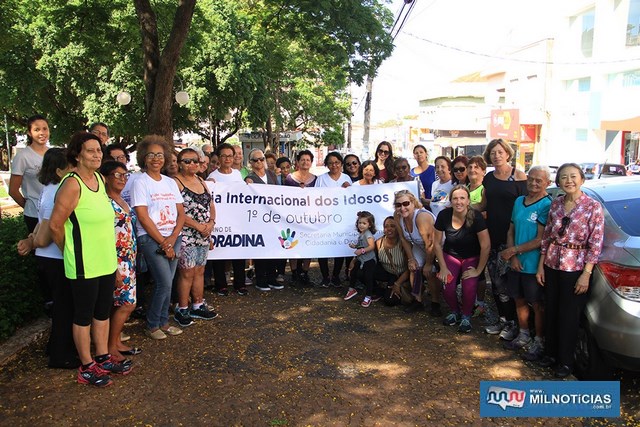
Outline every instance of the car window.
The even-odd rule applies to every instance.
[[[637,216],[640,209],[640,198],[621,200],[606,202],[604,205],[618,226],[627,234],[631,236],[640,236],[640,221],[637,220]]]

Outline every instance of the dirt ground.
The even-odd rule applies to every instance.
[[[135,369],[129,376],[114,378],[114,385],[103,390],[75,383],[76,371],[47,370],[42,340],[23,351],[17,361],[0,369],[0,425],[15,426],[121,425],[294,426],[531,426],[553,426],[640,425],[639,377],[622,374],[623,417],[616,419],[481,419],[479,415],[479,381],[484,380],[553,380],[547,371],[525,364],[515,353],[503,349],[497,338],[481,333],[481,321],[475,321],[472,333],[463,335],[424,313],[407,314],[399,307],[389,308],[378,302],[366,309],[359,306],[360,297],[344,303],[342,290],[288,287],[282,291],[260,292],[252,288],[249,296],[218,297],[206,292],[207,300],[221,315],[211,322],[201,321],[185,329],[182,335],[156,342],[144,336],[142,321],[134,321],[125,328],[132,337],[131,343],[144,349],[143,354],[134,357]]]

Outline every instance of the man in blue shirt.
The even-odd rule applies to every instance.
[[[550,182],[550,172],[547,166],[533,166],[529,172],[527,182],[528,195],[517,197],[512,213],[511,222],[507,237],[507,248],[500,253],[501,258],[509,261],[511,270],[508,274],[507,290],[510,296],[515,300],[519,326],[519,335],[512,341],[505,343],[505,347],[516,350],[526,346],[527,351],[523,357],[527,360],[537,360],[543,353],[543,326],[544,294],[543,289],[537,282],[535,277],[540,255],[540,244],[546,223],[551,203],[551,199],[546,190]],[[529,304],[533,305],[535,324],[535,337],[533,341],[529,329]]]

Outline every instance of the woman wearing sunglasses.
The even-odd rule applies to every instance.
[[[262,150],[257,148],[251,150],[249,154],[249,160],[251,168],[251,172],[245,179],[246,184],[271,185],[277,185],[277,178],[274,172],[267,168],[267,158]],[[276,267],[279,260],[267,259],[254,259],[256,282],[256,288],[261,291],[271,291],[272,289],[279,290],[283,289],[284,285],[276,280]]]
[[[343,168],[343,172],[350,177],[352,182],[355,182],[361,179],[362,177],[360,174],[360,166],[361,162],[357,155],[353,154],[347,154],[344,158]]]
[[[382,183],[389,182],[396,177],[395,176],[393,166],[394,161],[392,147],[390,143],[386,141],[381,141],[378,145],[376,149],[375,157],[375,161],[377,166],[379,170],[379,178]]]
[[[174,314],[174,320],[182,327],[190,326],[194,319],[210,320],[217,317],[217,313],[209,309],[204,300],[204,272],[211,243],[211,236],[215,221],[215,208],[211,192],[200,175],[202,158],[198,152],[191,148],[184,148],[178,155],[178,174],[174,177],[183,200],[183,205],[185,217],[178,261],[177,291],[178,301]],[[189,307],[189,299],[191,295],[191,307]]]
[[[587,301],[591,276],[602,249],[604,230],[604,218],[603,209],[600,203],[586,196],[580,189],[586,178],[583,171],[575,162],[561,165],[556,176],[556,184],[565,194],[554,199],[551,205],[541,244],[541,255],[536,276],[538,283],[545,288],[545,321],[546,329],[545,356],[537,363],[541,366],[553,368],[556,377],[562,378],[571,374],[580,318]]]
[[[415,181],[418,186],[418,191],[421,199],[425,199],[425,193],[424,188],[421,181],[419,177],[415,177],[411,176],[410,171],[410,166],[407,158],[400,157],[395,160],[393,164],[393,168],[395,172],[396,178],[388,182],[408,182]]]
[[[411,294],[414,299],[410,306],[404,311],[411,312],[419,311],[425,309],[422,302],[423,294],[423,277],[429,277],[433,263],[433,243],[435,216],[424,208],[414,194],[407,190],[402,190],[395,193],[394,205],[395,211],[394,217],[399,230],[403,248],[408,259],[408,265],[412,287]],[[432,291],[432,300],[436,299],[436,293]],[[438,291],[436,302],[440,295]]]
[[[460,155],[455,158],[452,162],[452,171],[453,175],[452,179],[452,183],[454,186],[458,184],[469,185],[468,170],[468,166],[469,160],[465,155]]]

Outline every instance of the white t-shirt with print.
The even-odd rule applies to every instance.
[[[449,193],[453,187],[452,180],[443,183],[438,179],[433,182],[431,191],[432,197],[430,204],[431,212],[437,217],[440,212],[446,208],[450,206]]]
[[[154,223],[161,235],[165,237],[171,235],[177,224],[177,203],[182,204],[183,200],[176,182],[172,179],[166,176],[162,175],[160,181],[156,181],[145,173],[136,179],[131,192],[131,197],[132,207],[143,206],[147,207],[149,217]],[[140,236],[148,233],[142,226],[141,221],[137,221],[137,235]]]

